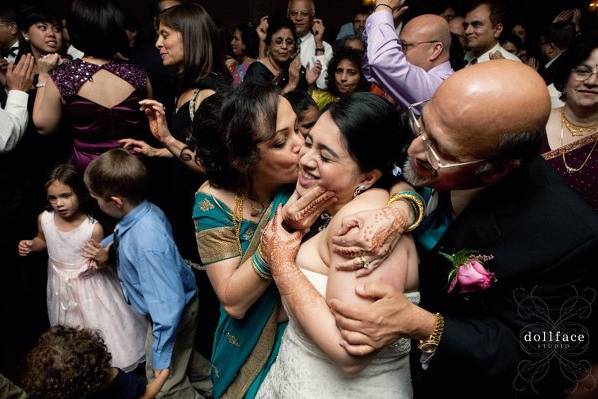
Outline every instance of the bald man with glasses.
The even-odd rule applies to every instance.
[[[395,192],[384,209],[363,212],[346,217],[337,236],[333,238],[334,250],[347,259],[336,268],[357,271],[365,283],[355,290],[359,296],[373,300],[371,304],[351,305],[334,299],[329,302],[344,341],[338,343],[353,356],[365,356],[401,338],[412,338],[418,349],[412,351],[412,374],[415,398],[503,399],[508,398],[562,398],[598,359],[598,345],[587,340],[598,335],[596,304],[598,241],[598,215],[537,155],[550,111],[550,103],[543,79],[528,66],[509,60],[496,60],[461,69],[440,86],[431,100],[409,106],[408,113],[415,137],[408,149],[409,158],[403,169],[403,177],[414,186],[434,189],[431,196],[422,191],[428,199],[423,222],[415,232],[418,248],[420,305],[412,304],[404,295],[381,282],[366,279],[391,250],[398,237],[414,220],[394,199],[411,195],[412,191]]]
[[[451,38],[448,24],[445,19],[437,15],[428,14],[419,16],[408,22],[401,31],[400,38],[396,36],[393,13],[398,14],[405,12],[404,0],[377,0],[374,14],[368,16],[364,37],[367,46],[363,67],[366,78],[379,86],[395,100],[400,108],[406,109],[411,103],[418,103],[431,97],[442,82],[454,72],[449,61],[449,53]]]

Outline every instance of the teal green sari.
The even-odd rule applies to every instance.
[[[254,398],[262,382],[276,357],[286,323],[278,323],[277,319],[280,299],[276,286],[272,283],[259,299],[252,306],[241,320],[232,318],[221,306],[221,314],[214,338],[212,364],[213,398]],[[199,253],[204,265],[236,257],[241,256],[241,264],[251,257],[258,245],[262,230],[274,214],[279,204],[284,204],[291,194],[285,191],[277,193],[274,199],[258,223],[245,220],[235,223],[235,215],[225,204],[212,196],[197,192],[193,214],[196,227],[196,235]]]

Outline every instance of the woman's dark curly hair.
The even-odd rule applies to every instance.
[[[101,390],[106,384],[109,378],[111,357],[99,332],[58,325],[52,328],[41,336],[36,347],[28,354],[26,369],[22,381],[25,390],[32,398],[57,399],[79,399]]]
[[[205,100],[198,109],[193,128],[193,139],[195,143],[196,161],[204,167],[207,178],[213,186],[230,191],[250,194],[253,188],[252,180],[259,158],[258,144],[273,138],[276,128],[278,90],[272,85],[246,81],[229,93],[217,93]]]
[[[349,48],[341,48],[335,52],[333,57],[328,64],[328,75],[327,79],[328,85],[328,89],[333,95],[340,96],[340,93],[337,86],[335,76],[335,72],[339,64],[343,60],[347,60],[355,65],[356,70],[359,72],[360,80],[356,88],[355,92],[365,91],[369,91],[369,84],[364,76],[361,68],[362,58],[362,53],[361,51]]]

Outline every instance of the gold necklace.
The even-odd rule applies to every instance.
[[[592,147],[581,166],[577,168],[574,168],[568,165],[566,161],[565,155],[565,151],[564,150],[561,154],[563,163],[568,173],[572,173],[581,171],[589,160],[598,142],[598,138],[597,136]],[[562,125],[561,130],[560,139],[561,137],[561,147],[565,146],[564,145],[564,125]]]
[[[591,125],[587,126],[583,126],[577,125],[572,122],[566,117],[564,107],[561,111],[561,119],[562,125],[568,129],[572,136],[583,136],[594,132],[598,127],[598,122],[596,122]]]

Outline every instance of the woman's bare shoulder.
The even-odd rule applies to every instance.
[[[370,189],[359,195],[343,206],[332,219],[342,218],[344,216],[367,210],[375,210],[384,207],[389,198],[389,192],[383,189],[376,188],[374,189]]]

